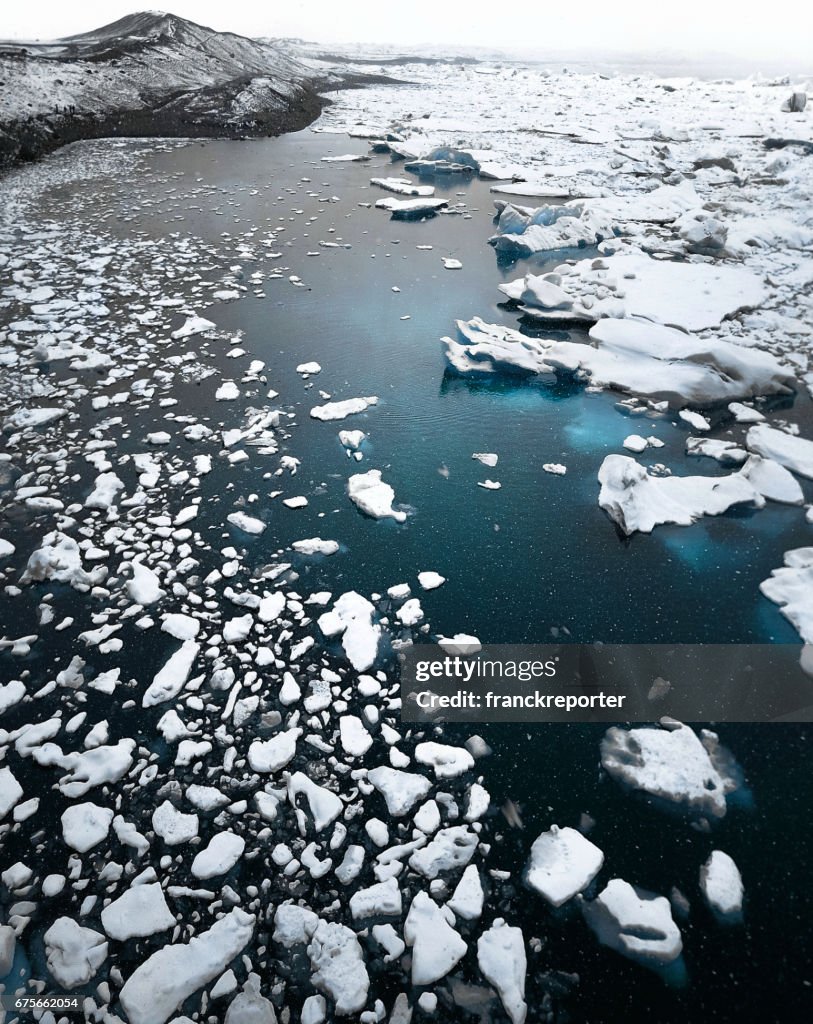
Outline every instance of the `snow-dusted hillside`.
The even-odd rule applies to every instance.
[[[75,139],[113,135],[198,135],[271,134],[302,127],[316,117],[321,105],[314,88],[317,73],[312,65],[298,60],[284,44],[217,32],[169,14],[140,12],[91,32],[47,43],[0,42],[0,165],[31,158]]]

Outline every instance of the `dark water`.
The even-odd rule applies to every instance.
[[[444,588],[420,596],[433,630],[448,634],[464,630],[492,642],[545,641],[558,626],[580,641],[799,642],[795,631],[757,589],[788,549],[810,541],[800,510],[780,507],[704,520],[688,529],[661,527],[652,535],[622,539],[597,504],[599,465],[632,432],[654,433],[666,443],[651,456],[679,473],[720,473],[713,460],[684,458],[686,428],[665,420],[640,422],[619,414],[611,394],[586,395],[579,388],[503,382],[472,383],[445,376],[439,338],[473,315],[515,327],[516,315],[500,306],[496,284],[525,272],[528,262],[500,268],[489,246],[492,206],[487,184],[464,179],[438,183],[438,194],[465,201],[470,217],[442,216],[425,223],[395,223],[382,211],[358,207],[386,194],[366,184],[370,177],[402,172],[384,156],[365,164],[322,164],[321,155],[365,150],[364,144],[336,136],[306,133],[277,140],[196,145],[148,155],[139,200],[155,206],[133,210],[131,186],[124,180],[100,185],[97,209],[114,232],[190,233],[218,245],[225,236],[286,227],[272,247],[282,258],[244,264],[245,274],[282,265],[308,286],[297,289],[286,279],[264,283],[265,296],[200,310],[224,329],[243,332],[242,346],[267,364],[268,382],[294,417],[286,451],[303,461],[298,476],[280,481],[287,495],[305,494],[310,505],[296,512],[262,501],[252,508],[270,523],[261,540],[239,537],[257,566],[298,538],[317,536],[339,540],[343,550],[332,559],[299,565],[301,590],[380,592],[429,568],[449,578]],[[509,915],[545,945],[528,963],[531,1007],[550,969],[579,973],[579,985],[560,1005],[571,1021],[803,1021],[811,1018],[811,898],[808,874],[813,793],[807,762],[807,728],[723,726],[719,732],[743,766],[748,788],[710,835],[695,832],[686,821],[630,797],[600,775],[598,748],[602,727],[481,727],[496,752],[483,769],[496,806],[509,796],[521,805],[526,828],[496,841],[488,866],[511,869],[518,886]],[[605,852],[609,873],[664,894],[675,884],[692,900],[692,917],[684,930],[686,979],[673,984],[598,947],[573,908],[552,915],[518,883],[532,838],[552,823],[576,825],[584,811],[597,820],[591,837]],[[747,897],[744,928],[724,929],[704,910],[697,886],[698,867],[715,846],[730,852],[743,873]],[[377,467],[412,513],[404,525],[365,519],[347,502],[346,477]],[[277,464],[255,460],[207,477],[205,493],[266,494],[274,486],[262,474]],[[335,399],[377,394],[381,403],[364,415],[329,425],[308,418],[322,387]],[[216,421],[231,415],[229,406],[211,407],[211,386],[184,396],[184,408]],[[342,428],[368,431],[362,464],[348,460],[335,435]],[[204,501],[196,527],[222,526],[225,507]],[[324,369],[307,391],[294,367],[316,359]],[[810,402],[800,397],[781,415],[810,421]],[[470,459],[473,451],[497,451],[500,464],[491,470]],[[545,461],[568,465],[564,479],[543,473]],[[441,256],[461,258],[463,271],[443,270]],[[146,642],[127,656],[159,659]],[[320,249],[320,239],[351,243],[352,249]],[[503,483],[496,493],[475,486],[488,476]],[[341,200],[327,204],[305,194],[309,189]],[[224,358],[223,371],[240,372]]]
[[[643,455],[643,462],[663,462],[679,474],[720,474],[714,460],[684,457],[686,425],[625,417],[616,410],[617,394],[585,395],[581,388],[506,382],[470,382],[446,375],[439,338],[454,331],[454,320],[480,315],[487,321],[517,326],[517,314],[501,307],[497,284],[544,264],[540,261],[499,267],[488,244],[493,206],[487,183],[462,178],[438,183],[438,195],[466,203],[472,219],[444,215],[423,223],[392,222],[383,211],[358,207],[388,194],[367,185],[370,177],[404,173],[383,155],[365,164],[324,164],[320,156],[366,149],[358,140],[306,132],[276,140],[196,145],[150,156],[151,171],[171,177],[179,195],[199,184],[223,188],[223,201],[172,202],[151,215],[138,214],[126,229],[160,234],[171,228],[219,243],[223,233],[285,226],[272,249],[283,257],[265,264],[244,263],[246,273],[278,264],[301,277],[308,289],[268,280],[263,300],[252,295],[204,312],[222,328],[244,331],[243,347],[267,363],[269,383],[297,414],[289,452],[303,461],[287,492],[307,495],[310,506],[294,513],[275,505],[255,557],[302,537],[319,535],[340,541],[345,552],[311,573],[313,588],[377,591],[432,568],[448,578],[446,586],[421,598],[434,630],[447,634],[466,630],[490,642],[542,642],[554,627],[566,626],[575,640],[615,642],[799,642],[796,632],[757,588],[789,549],[809,541],[809,531],[798,509],[772,505],[756,514],[738,513],[623,540],[598,505],[598,466],[631,432],[655,433],[666,445]],[[377,467],[413,513],[404,525],[366,520],[347,502],[345,488],[348,475]],[[312,421],[307,414],[322,387],[336,399],[377,394],[379,406],[335,425]],[[341,429],[362,429],[370,435],[359,465],[347,459],[335,435]],[[228,476],[243,492],[268,492],[256,459]],[[294,367],[315,358],[324,369],[307,392]],[[501,459],[493,471],[470,458],[473,451],[496,451]],[[569,469],[564,479],[542,472],[544,462],[563,462]],[[801,395],[788,415],[810,419],[810,402]],[[320,250],[319,240],[349,242],[352,249]],[[440,256],[461,258],[463,270],[445,271]],[[475,485],[488,477],[503,483],[496,493]],[[306,195],[308,189],[342,201],[328,205]]]

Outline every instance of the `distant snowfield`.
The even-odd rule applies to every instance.
[[[0,965],[46,964],[48,986],[79,992],[97,1021],[165,1024],[213,1014],[231,1024],[293,1019],[409,1022],[414,1011],[462,1016],[464,1006],[513,1024],[534,1020],[546,994],[541,940],[513,923],[520,899],[582,915],[585,946],[596,941],[647,969],[677,964],[707,919],[681,934],[688,898],[682,891],[649,892],[631,860],[620,863],[583,834],[602,813],[600,793],[569,824],[536,807],[545,827],[521,835],[525,867],[512,874],[499,858],[506,826],[489,794],[487,743],[404,726],[393,651],[434,638],[429,602],[451,584],[429,564],[362,594],[354,582],[353,551],[308,533],[284,549],[274,540],[277,521],[296,519],[332,466],[310,467],[296,435],[303,418],[335,439],[349,509],[397,547],[413,511],[383,453],[370,448],[384,404],[313,361],[296,365],[301,394],[283,396],[250,338],[218,326],[223,302],[308,287],[306,266],[286,266],[289,222],[304,223],[296,189],[287,189],[276,226],[241,225],[216,245],[172,223],[159,239],[95,220],[71,188],[132,167],[143,145],[84,144],[0,181],[0,355],[4,450],[0,458],[0,567],[5,582],[0,695],[0,842],[4,896],[13,910],[0,929]],[[623,411],[657,422],[673,415],[708,438],[708,408],[722,414],[702,454],[727,462],[717,477],[678,477],[650,458],[658,443],[629,431],[627,450],[595,465],[595,499],[610,537],[617,523],[628,534],[776,501],[809,521],[813,439],[798,437],[764,400],[810,384],[813,159],[795,146],[766,152],[765,137],[810,138],[810,115],[779,112],[791,84],[672,81],[543,73],[536,68],[407,67],[413,85],[341,92],[313,130],[388,142],[405,163],[357,197],[386,232],[390,213],[465,217],[465,204],[444,210],[426,187],[448,173],[524,179],[576,198],[567,206],[517,206],[498,195],[494,248],[556,253],[557,269],[513,281],[503,290],[534,322],[591,324],[592,347],[527,335],[477,318],[501,293],[483,296],[483,309],[459,309],[458,338],[443,339],[450,369],[461,375],[570,376],[586,387],[617,389]],[[710,908],[736,914],[750,885],[726,852],[707,848],[739,782],[735,764],[714,733],[666,721],[653,728],[610,728],[595,753],[605,782],[650,797],[652,829],[663,805],[686,816],[686,847]],[[763,591],[813,643],[811,549],[788,552]],[[224,189],[165,179],[164,190],[224,212]],[[341,593],[312,588],[310,568],[344,560]],[[303,177],[298,188],[328,211],[337,185]],[[339,248],[330,230],[308,222],[310,255]],[[426,252],[452,289],[467,262]],[[72,102],[40,77],[23,84],[39,102]],[[244,494],[233,467],[261,465],[262,488]],[[67,197],[60,216],[40,214],[37,201],[59,186]],[[546,483],[570,487],[566,464],[548,462]],[[499,452],[471,452],[480,469],[502,472]],[[478,645],[461,607],[459,632],[446,643]],[[379,187],[416,198],[375,202]],[[262,567],[249,567],[248,545],[262,545]],[[499,500],[501,481],[485,479],[486,498]],[[347,161],[318,164],[325,177]]]

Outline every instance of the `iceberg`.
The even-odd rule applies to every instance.
[[[554,907],[559,907],[588,886],[598,873],[604,863],[604,856],[601,850],[579,832],[570,827],[560,828],[552,826],[550,830],[541,834],[532,845],[530,856],[526,869],[526,881],[529,886],[537,891]]]
[[[402,523],[408,518],[405,511],[393,509],[393,503],[395,496],[393,488],[382,480],[381,470],[370,470],[366,473],[352,475],[348,481],[348,493],[351,500],[361,511],[375,519],[392,518],[397,522]]]
[[[760,584],[760,590],[765,597],[779,605],[782,613],[795,627],[806,644],[813,644],[813,547],[808,546],[791,550],[785,553],[783,567],[772,570],[771,577]]]
[[[687,810],[722,818],[726,814],[726,795],[738,787],[726,763],[726,754],[719,746],[717,735],[704,729],[700,739],[691,728],[680,723],[672,723],[669,728],[609,728],[601,742],[601,762],[604,769],[615,779],[631,787],[672,803]]]
[[[253,936],[255,916],[235,907],[214,923],[211,928],[194,937],[186,944],[179,943],[166,945],[156,951],[130,975],[120,992],[121,1003],[130,1024],[164,1024],[190,995],[221,975],[233,959],[241,953]]]
[[[585,918],[601,943],[632,959],[645,964],[660,964],[673,962],[682,952],[682,940],[680,932],[672,917],[670,902],[667,898],[633,886],[620,878],[613,878],[594,901],[582,903]]]
[[[744,310],[759,308],[769,295],[762,278],[744,267],[708,262],[681,262],[657,260],[643,253],[632,252],[562,264],[546,275],[528,275],[498,287],[523,310],[536,320],[596,322],[606,317],[618,319],[636,317],[688,331],[698,331],[719,326],[724,319]]]

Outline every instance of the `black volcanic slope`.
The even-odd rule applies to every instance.
[[[35,157],[77,139],[113,136],[173,136],[178,137],[271,135],[302,128],[317,117],[323,102],[318,95],[319,73],[292,55],[282,44],[218,32],[170,14],[142,13],[130,15],[94,31],[46,43],[0,42],[0,168]]]

